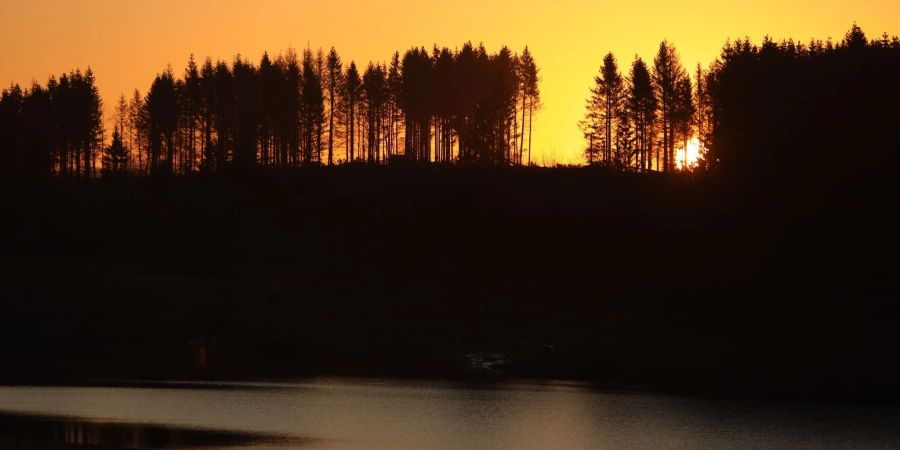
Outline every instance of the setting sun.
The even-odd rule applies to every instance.
[[[683,146],[679,149],[678,155],[677,166],[678,170],[691,170],[695,168],[701,156],[702,149],[698,138],[694,136],[687,144],[686,152]]]

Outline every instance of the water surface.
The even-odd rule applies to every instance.
[[[789,403],[711,400],[635,392],[607,392],[587,385],[555,382],[520,382],[474,385],[455,383],[341,379],[318,379],[293,383],[173,383],[154,386],[112,387],[0,387],[0,441],[26,438],[54,442],[89,442],[127,448],[318,448],[327,449],[369,448],[384,449],[411,448],[448,449],[512,448],[519,449],[578,448],[699,449],[738,448],[900,448],[900,407],[826,403]]]

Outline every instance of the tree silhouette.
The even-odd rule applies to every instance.
[[[24,157],[23,114],[23,107],[25,99],[25,94],[20,86],[16,84],[0,92],[0,140],[3,146],[0,161],[3,165],[4,171],[14,174],[19,171],[23,170],[22,164]]]
[[[192,172],[198,167],[198,144],[197,133],[198,125],[201,121],[201,112],[202,90],[199,70],[192,54],[186,68],[180,91],[180,124],[185,150],[182,155],[180,168],[182,172]]]
[[[21,169],[26,174],[43,177],[50,175],[53,169],[54,146],[58,144],[58,137],[55,132],[58,128],[58,118],[50,91],[35,82],[22,103],[22,119],[21,123],[22,141],[22,147],[18,150],[24,164]]]
[[[532,141],[533,119],[534,111],[539,108],[540,103],[539,74],[539,70],[535,61],[527,45],[522,54],[520,62],[522,69],[521,79],[523,104],[522,108],[523,118],[522,120],[523,134],[522,144],[524,144],[525,108],[527,102],[528,114],[528,165],[532,165]],[[520,154],[523,152],[520,146]]]
[[[388,141],[388,156],[389,160],[398,153],[399,147],[399,137],[401,125],[403,118],[399,104],[399,100],[401,81],[401,75],[400,56],[399,52],[395,52],[391,60],[390,66],[388,70],[388,90],[389,94],[388,109],[389,130],[387,135]]]
[[[258,119],[259,131],[259,164],[267,167],[275,164],[278,145],[278,139],[276,129],[276,115],[279,108],[279,87],[281,79],[280,67],[274,65],[266,51],[260,61],[258,70],[259,106],[260,110]]]
[[[89,68],[84,74],[77,70],[68,74],[61,75],[58,82],[52,78],[48,84],[48,88],[55,107],[59,114],[60,131],[58,153],[59,172],[65,176],[84,177],[91,177],[94,172],[96,154],[102,143],[102,103],[94,83],[94,76]]]
[[[215,67],[213,83],[214,87],[213,104],[215,120],[215,134],[216,138],[214,158],[214,165],[218,171],[226,168],[233,142],[234,124],[235,90],[233,74],[225,62],[219,61]]]
[[[104,149],[104,153],[102,159],[102,172],[104,177],[113,177],[125,175],[128,170],[128,166],[129,154],[122,140],[118,129],[114,129],[112,136],[112,141],[110,145]]]
[[[347,163],[360,159],[373,163],[386,163],[402,152],[410,161],[494,164],[523,164],[526,145],[530,164],[533,115],[539,106],[538,69],[527,46],[521,58],[506,47],[491,55],[483,47],[465,43],[459,51],[434,45],[432,52],[419,48],[394,53],[388,64],[370,63],[363,75],[352,62],[345,73],[335,48],[328,52],[305,50],[300,61],[292,49],[274,59],[266,51],[257,66],[239,55],[230,64],[206,58],[200,66],[191,54],[182,77],[176,77],[170,67],[155,76],[145,96],[136,88],[129,99],[121,98],[116,107],[113,127],[127,156],[125,169],[136,174],[185,174],[197,171],[216,172],[232,167],[244,168],[320,164],[326,147],[328,164],[335,164],[334,148],[343,139]],[[93,177],[99,159],[117,167],[104,144],[101,109],[92,71],[68,73],[49,81],[46,90],[36,84],[31,93],[15,85],[3,91],[3,168],[10,172],[22,171],[26,161],[66,176]],[[22,126],[28,101],[29,118],[39,117],[32,128]]]
[[[494,120],[496,132],[496,148],[493,154],[492,162],[496,164],[508,164],[511,160],[512,137],[516,130],[513,124],[517,111],[517,102],[520,83],[514,56],[510,50],[504,46],[498,53],[491,58],[491,67],[494,79],[493,84],[489,89],[491,100],[488,104],[496,118]]]
[[[683,153],[682,167],[685,171],[689,168],[688,151],[688,143],[692,136],[695,110],[693,92],[690,78],[685,77],[679,80],[676,89],[676,108],[674,116],[675,122],[675,135],[680,141]]]
[[[400,89],[400,105],[405,115],[405,127],[406,135],[405,150],[407,158],[413,161],[426,162],[430,160],[430,129],[431,75],[431,60],[426,50],[414,48],[407,51],[403,58]]]
[[[676,136],[679,122],[682,118],[679,114],[679,87],[683,80],[687,78],[687,74],[681,64],[680,59],[673,45],[663,40],[654,61],[654,65],[652,75],[656,91],[656,95],[659,102],[661,123],[663,138],[663,153],[662,172],[670,172],[674,169]],[[660,167],[658,159],[656,166]]]
[[[332,47],[328,55],[327,62],[327,72],[326,81],[328,88],[328,98],[329,106],[328,110],[329,120],[328,155],[328,161],[327,163],[330,167],[334,162],[333,155],[335,132],[335,123],[336,105],[338,104],[337,97],[342,81],[342,62],[334,47]]]
[[[199,110],[201,134],[201,156],[200,169],[207,172],[215,170],[216,164],[217,147],[214,140],[214,133],[218,127],[217,109],[218,107],[217,92],[216,69],[211,59],[207,58],[201,68],[199,81],[200,95]]]
[[[128,113],[126,123],[126,133],[129,143],[129,148],[133,149],[132,158],[138,159],[130,164],[137,174],[146,173],[147,169],[145,165],[145,161],[149,161],[145,157],[147,139],[145,138],[147,121],[146,116],[146,109],[144,106],[144,99],[139,90],[135,89],[129,102],[128,107]]]
[[[389,95],[385,70],[382,66],[370,64],[364,74],[363,79],[363,92],[366,104],[367,120],[367,149],[366,162],[379,162],[381,157],[382,136],[384,128],[385,108]]]
[[[710,130],[712,129],[711,116],[709,106],[709,98],[707,86],[709,83],[709,78],[704,71],[701,65],[698,62],[695,73],[695,123],[697,135],[700,147],[700,154],[697,162],[698,168],[703,171],[708,171],[712,166],[711,162],[707,156],[707,150],[710,145]]]
[[[638,156],[635,162],[637,167],[643,171],[649,171],[651,167],[651,160],[653,137],[653,132],[657,111],[657,102],[651,79],[650,72],[642,59],[637,56],[632,64],[628,80],[628,110],[635,129],[635,134]]]
[[[347,121],[345,128],[348,136],[346,142],[346,146],[347,161],[351,163],[354,162],[355,154],[355,135],[356,129],[355,125],[356,119],[356,114],[361,93],[362,82],[355,63],[351,61],[345,79],[343,98],[345,103],[346,112],[345,116]]]
[[[116,106],[113,129],[128,159],[123,166],[135,173],[180,173],[220,171],[227,167],[284,166],[321,163],[326,147],[328,165],[335,164],[334,148],[342,139],[348,163],[359,159],[383,164],[402,152],[409,161],[496,164],[518,164],[531,163],[533,116],[540,103],[538,68],[528,46],[518,56],[505,47],[493,55],[469,42],[454,51],[446,47],[416,48],[394,53],[388,64],[370,63],[362,76],[353,62],[344,73],[337,51],[304,51],[301,62],[292,49],[274,59],[264,53],[257,67],[239,55],[232,64],[208,59],[199,68],[192,55],[180,80],[168,69],[156,76],[145,97],[136,89],[129,99],[121,98]],[[681,64],[674,46],[663,40],[650,68],[638,57],[632,62],[627,78],[623,78],[612,53],[604,56],[581,127],[588,144],[585,154],[588,164],[601,163],[629,170],[670,172],[688,164],[688,143],[696,136],[704,152],[697,163],[700,170],[754,173],[774,167],[823,167],[840,156],[822,157],[831,149],[864,145],[870,152],[897,147],[887,104],[897,98],[888,74],[896,72],[898,39],[885,35],[871,40],[855,23],[840,42],[776,42],[766,38],[758,46],[745,39],[726,44],[719,59],[706,72],[698,65],[693,82]],[[13,84],[0,95],[0,165],[4,174],[56,174],[79,179],[95,176],[98,162],[114,164],[104,143],[102,104],[91,69],[51,77],[45,87],[35,82],[27,90]],[[812,124],[841,132],[828,141],[810,130]],[[808,155],[802,150],[816,147],[822,154]],[[850,117],[844,111],[864,111]],[[879,157],[892,161],[889,151]]]
[[[146,100],[150,153],[150,173],[170,173],[173,169],[173,155],[175,151],[175,136],[178,126],[179,114],[178,95],[176,91],[176,84],[171,68],[157,76],[151,87]]]
[[[300,89],[302,75],[300,65],[295,51],[289,50],[283,59],[278,60],[284,74],[284,81],[280,90],[283,101],[283,107],[279,113],[279,120],[281,133],[284,144],[284,154],[282,160],[282,165],[295,164],[299,162],[301,124],[300,119],[301,104]]]
[[[235,83],[235,109],[234,114],[235,120],[234,143],[234,164],[244,169],[254,167],[257,161],[257,148],[261,115],[260,92],[257,70],[252,64],[238,57],[233,64],[233,71]]]
[[[434,125],[434,144],[435,148],[434,161],[439,162],[452,162],[453,130],[452,120],[453,114],[453,92],[454,60],[452,52],[446,47],[440,48],[434,47],[433,52],[433,61],[434,67],[432,83],[432,89],[434,93],[433,101]]]
[[[321,80],[316,68],[316,62],[311,51],[307,49],[304,53],[302,63],[302,71],[300,95],[302,162],[306,164],[318,163],[320,158],[321,131],[324,120],[323,94]]]
[[[624,117],[622,111],[624,82],[617,65],[614,55],[610,51],[603,59],[603,64],[598,75],[594,79],[595,85],[591,90],[591,96],[588,100],[586,117],[581,123],[582,129],[586,136],[591,137],[591,147],[585,152],[589,160],[589,164],[593,164],[598,155],[604,164],[609,165],[614,163],[613,149],[618,150],[616,143],[617,136],[614,130],[625,127],[618,124]],[[597,144],[601,145],[599,149],[593,147]]]
[[[1,171],[11,175],[45,175],[54,172],[64,177],[87,178],[94,176],[98,157],[103,144],[102,103],[96,87],[93,72],[89,69],[83,74],[79,69],[56,78],[51,76],[45,88],[35,82],[29,92],[14,84],[0,92],[0,157]]]
[[[734,176],[757,178],[780,178],[788,174],[797,179],[835,180],[862,173],[874,174],[895,166],[900,147],[894,110],[900,102],[900,87],[895,79],[900,67],[900,39],[886,37],[871,42],[855,24],[838,44],[813,40],[808,45],[788,40],[777,43],[766,37],[758,46],[747,39],[726,43],[720,57],[711,67],[705,83],[709,102],[709,150],[705,159],[718,171]]]

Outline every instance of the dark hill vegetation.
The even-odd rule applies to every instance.
[[[287,376],[321,373],[380,375],[469,376],[463,356],[472,353],[501,353],[509,357],[505,375],[577,378],[709,390],[804,389],[836,395],[884,392],[897,380],[898,311],[891,266],[896,220],[888,213],[881,185],[873,184],[866,200],[768,188],[748,193],[711,178],[636,176],[594,169],[488,169],[445,167],[346,167],[340,169],[268,172],[233,177],[107,180],[78,184],[7,185],[5,191],[24,193],[8,200],[4,280],[3,352],[11,362],[4,378],[186,377]]]

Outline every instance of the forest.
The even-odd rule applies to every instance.
[[[862,165],[871,168],[879,166],[865,163],[894,161],[898,153],[895,105],[898,100],[897,70],[900,63],[900,39],[886,35],[870,40],[855,24],[838,43],[813,39],[808,44],[787,40],[778,43],[767,37],[758,46],[747,38],[725,43],[720,57],[705,69],[698,63],[691,78],[672,43],[662,42],[650,68],[639,56],[631,63],[627,76],[623,76],[613,53],[606,54],[587,103],[586,118],[579,124],[589,144],[584,153],[587,164],[601,164],[633,171],[692,169],[703,172],[722,170],[729,174],[786,171],[795,174]],[[692,139],[701,151],[694,168],[688,154]],[[848,156],[863,151],[872,159]]]
[[[55,175],[71,178],[222,171],[227,168],[282,167],[401,161],[501,165],[532,165],[533,116],[541,106],[538,67],[527,46],[520,55],[503,46],[495,55],[468,42],[458,50],[414,48],[392,56],[389,63],[344,64],[337,51],[290,50],[273,58],[265,53],[257,64],[238,55],[232,62],[189,59],[184,75],[177,77],[169,67],[156,76],[145,96],[138,89],[115,103],[112,131],[104,128],[103,107],[92,70],[75,70],[25,88],[15,84],[3,91],[0,100],[0,171],[8,175]],[[766,37],[760,45],[745,39],[726,43],[719,58],[706,69],[699,65],[688,73],[672,43],[662,41],[651,65],[636,56],[624,76],[613,53],[607,54],[590,90],[585,117],[579,124],[585,139],[584,162],[629,171],[768,171],[788,163],[807,169],[846,158],[822,155],[852,144],[879,152],[897,144],[889,106],[896,97],[896,70],[900,41],[885,34],[871,41],[856,24],[841,41],[776,42]],[[837,130],[837,134],[809,132],[818,128]]]
[[[539,105],[538,68],[527,47],[518,56],[505,47],[494,55],[467,42],[457,52],[435,46],[430,54],[424,47],[394,54],[389,64],[372,63],[360,68],[353,61],[345,66],[333,47],[329,52],[305,50],[300,57],[292,49],[274,58],[265,53],[257,65],[239,56],[230,64],[208,59],[199,66],[192,56],[182,77],[176,77],[170,68],[157,75],[145,96],[136,89],[129,99],[123,95],[115,106],[114,126],[109,139],[103,126],[102,107],[92,70],[71,72],[24,90],[17,85],[3,91],[0,116],[4,172],[27,171],[33,174],[83,178],[105,175],[212,172],[233,168],[331,165],[341,162],[386,163],[401,156],[410,161],[522,164],[531,156],[531,117]]]

